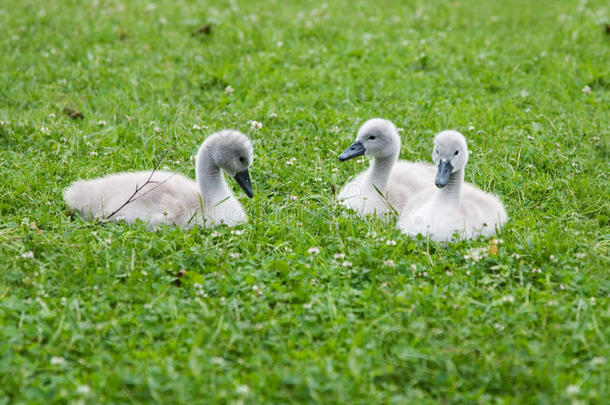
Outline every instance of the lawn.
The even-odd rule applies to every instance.
[[[43,403],[295,403],[388,403],[603,404],[610,395],[610,151],[610,10],[605,0],[525,1],[251,1],[120,1],[0,0],[0,404]],[[372,116],[390,119],[402,130],[402,159],[430,161],[433,134],[450,127],[465,133],[472,151],[465,179],[501,197],[511,219],[501,233],[497,253],[488,240],[466,241],[447,246],[405,238],[392,223],[363,219],[337,205],[335,195],[343,183],[369,164],[364,157],[340,164],[336,156],[354,140],[359,125]],[[165,149],[172,148],[160,166],[194,177],[193,155],[206,135],[223,128],[240,129],[254,141],[255,156],[251,171],[255,196],[251,201],[231,182],[250,217],[247,226],[183,230],[164,226],[149,232],[145,225],[89,224],[66,210],[61,191],[73,181],[120,171],[149,169]]]

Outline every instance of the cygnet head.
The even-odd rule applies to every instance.
[[[248,169],[252,163],[253,159],[253,148],[249,139],[241,132],[234,130],[223,130],[213,134],[204,141],[198,153],[196,165],[200,165],[200,160],[204,153],[208,155],[203,159],[211,159],[214,165],[222,169],[235,179],[235,180],[248,197],[252,198],[253,194],[251,182]],[[197,169],[198,174],[200,169]]]
[[[338,157],[339,161],[345,161],[363,155],[371,156],[377,158],[382,158],[394,156],[397,157],[400,149],[400,137],[396,128],[393,123],[385,119],[375,118],[367,121],[359,128],[356,139],[353,144],[349,147]]]
[[[437,175],[435,180],[435,184],[438,188],[442,188],[447,185],[453,173],[463,170],[467,163],[469,155],[466,140],[462,134],[453,130],[446,130],[437,134],[434,139],[434,148],[432,154],[432,158],[434,162],[438,167]]]

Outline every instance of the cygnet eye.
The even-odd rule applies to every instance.
[[[375,136],[371,136],[370,135],[369,140],[373,140],[377,137]]]
[[[239,161],[243,163],[244,162],[244,158],[243,157],[239,157]]]
[[[456,150],[454,154],[454,155],[458,155],[459,150]]]
[[[438,156],[439,154],[439,152],[437,148],[436,153]]]

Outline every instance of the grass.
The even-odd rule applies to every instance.
[[[551,2],[518,0],[508,2],[446,1],[235,1],[42,1],[0,2],[0,179],[0,404],[39,403],[471,403],[602,404],[610,396],[609,349],[609,173],[610,37],[604,31],[610,12],[604,0]],[[433,134],[452,127],[466,134],[472,152],[466,179],[501,196],[511,217],[497,255],[488,255],[489,240],[463,242],[446,247],[404,237],[392,224],[360,219],[335,204],[334,191],[368,164],[365,159],[340,164],[335,157],[351,142],[360,123],[378,115],[404,127],[402,159],[429,160]],[[72,181],[123,170],[147,169],[162,151],[171,146],[164,167],[193,177],[192,155],[209,132],[232,127],[246,132],[255,143],[254,200],[239,194],[251,219],[244,227],[182,230],[166,227],[149,233],[144,225],[91,225],[67,214],[61,191]],[[85,118],[72,120],[62,112],[67,107],[81,112]],[[181,268],[186,272],[179,287],[174,281]],[[249,120],[261,121],[263,129],[251,129]],[[211,22],[210,35],[196,30]]]

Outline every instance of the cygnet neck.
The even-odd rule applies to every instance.
[[[231,196],[231,192],[226,182],[221,170],[214,162],[210,148],[203,144],[196,157],[196,180],[202,200],[205,205],[209,204],[213,205]]]
[[[368,183],[377,187],[385,196],[388,181],[393,167],[398,158],[399,151],[396,151],[392,154],[385,157],[375,157],[372,162],[367,172],[366,178]]]
[[[465,170],[461,169],[451,174],[450,178],[446,186],[439,190],[439,196],[445,201],[453,202],[457,202],[460,200],[461,192],[462,185],[464,177],[464,171]]]

